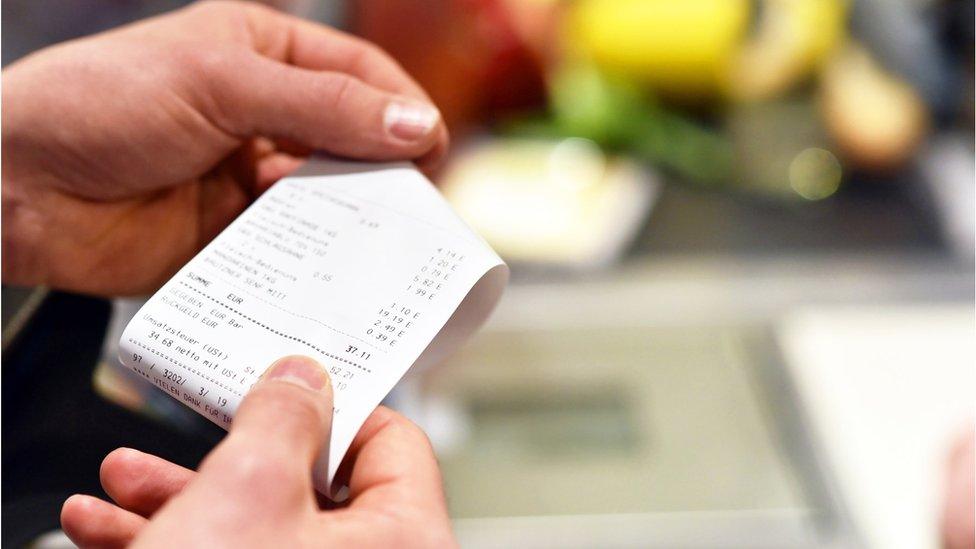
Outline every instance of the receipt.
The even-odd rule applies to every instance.
[[[419,368],[441,361],[484,322],[499,299],[508,278],[508,268],[487,244],[461,221],[437,191],[410,163],[374,164],[314,158],[294,175],[277,182],[149,299],[123,331],[120,342],[120,360],[151,383],[225,429],[230,426],[240,401],[272,362],[289,354],[309,355],[327,367],[334,389],[334,418],[331,438],[323,448],[313,472],[317,490],[328,495],[337,467],[363,422],[411,366]]]

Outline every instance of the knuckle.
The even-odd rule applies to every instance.
[[[113,498],[126,498],[140,491],[145,479],[139,468],[140,456],[132,450],[120,448],[113,451],[106,456],[102,462],[100,469],[100,477],[101,483],[104,488],[113,492]]]
[[[123,448],[118,448],[109,453],[102,461],[100,472],[103,477],[110,471],[127,471],[132,468],[133,462],[135,458],[131,450]]]
[[[231,1],[237,14],[240,18],[242,23],[253,32],[255,26],[269,19],[282,15],[281,11],[270,5],[261,2],[247,1]]]
[[[329,108],[337,111],[341,111],[349,106],[351,101],[354,101],[358,95],[359,81],[353,77],[349,75],[341,73],[334,73],[324,80],[324,96],[328,98]]]
[[[377,59],[392,60],[392,57],[382,47],[375,43],[366,40],[362,40],[363,57],[368,58]]]
[[[284,449],[272,446],[256,448],[252,445],[244,448],[245,444],[232,442],[226,452],[219,456],[212,456],[205,462],[206,472],[227,494],[237,494],[241,497],[259,499],[261,503],[269,508],[281,507],[300,500],[305,492],[306,481],[304,469],[295,467],[294,456]]]
[[[351,72],[355,72],[359,69],[364,68],[372,62],[379,60],[385,60],[389,58],[388,54],[379,46],[369,41],[356,38],[355,45],[348,60]]]
[[[189,44],[174,44],[167,53],[182,89],[186,90],[191,101],[209,118],[224,128],[233,128],[240,116],[236,107],[246,106],[248,101],[247,87],[241,83],[241,71],[253,70],[254,58],[249,51],[231,44],[214,44],[210,47],[204,48]]]
[[[210,78],[223,73],[225,69],[233,64],[237,56],[236,52],[226,47],[202,48],[188,46],[175,50],[173,54],[182,65],[186,67],[195,74]]]
[[[382,47],[369,41],[368,48],[372,59],[382,66],[384,70],[396,72],[405,79],[412,81],[412,79],[397,59]]]
[[[398,413],[395,413],[389,427],[394,429],[400,436],[412,443],[423,447],[427,450],[433,452],[433,447],[429,437],[418,425]]]
[[[278,487],[288,484],[289,478],[287,463],[282,463],[281,456],[265,452],[241,452],[236,455],[234,460],[219,465],[225,480],[236,485],[252,488],[257,490],[263,487]]]
[[[77,494],[67,498],[62,505],[60,515],[60,522],[63,530],[74,540],[78,543],[84,534],[84,527],[89,522],[88,518],[92,508],[92,502],[87,497]]]
[[[220,16],[240,11],[245,5],[245,3],[237,0],[202,0],[191,5],[189,9],[194,12],[199,14],[211,16]]]

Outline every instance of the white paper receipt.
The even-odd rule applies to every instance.
[[[122,363],[223,428],[229,427],[239,402],[272,362],[289,354],[304,354],[319,360],[329,371],[335,391],[332,438],[321,454],[314,473],[317,490],[328,494],[336,469],[363,422],[411,366],[420,367],[440,361],[483,323],[497,302],[508,279],[508,269],[490,247],[458,218],[434,187],[410,163],[370,164],[313,158],[298,173],[275,184],[184,267],[145,304],[125,329],[119,344]]]

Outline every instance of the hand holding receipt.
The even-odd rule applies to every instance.
[[[414,80],[385,52],[355,36],[253,2],[197,2],[172,12],[40,50],[3,68],[3,284],[37,286],[104,297],[141,295],[159,290],[119,339],[124,363],[147,381],[230,431],[194,470],[134,449],[120,448],[105,457],[96,475],[104,496],[72,495],[61,507],[61,528],[78,547],[269,546],[454,546],[436,460],[425,434],[402,415],[377,404],[413,362],[430,363],[451,349],[486,316],[508,273],[496,256],[454,216],[414,167],[432,170],[443,157],[450,140],[438,110]],[[312,483],[325,493],[342,459],[349,502],[339,510],[315,497]],[[374,162],[411,161],[398,164],[356,164],[306,160],[308,151]],[[77,467],[77,456],[51,451],[44,459]]]
[[[374,164],[312,159],[298,172],[272,187],[158,291],[127,326],[120,343],[122,363],[218,425],[228,429],[239,402],[272,361],[288,354],[306,354],[327,366],[335,393],[332,438],[320,455],[314,471],[316,489],[329,495],[337,467],[360,426],[411,365],[434,364],[452,351],[485,320],[499,298],[509,275],[507,266],[453,212],[427,180],[408,163]]]

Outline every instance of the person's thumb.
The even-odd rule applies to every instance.
[[[245,397],[238,408],[229,434],[200,467],[201,478],[213,480],[255,493],[310,493],[312,465],[323,445],[330,435],[333,411],[333,399],[331,382],[324,368],[311,358],[296,355],[282,358],[273,364]],[[291,486],[294,490],[280,490]]]
[[[291,140],[305,146],[338,155],[369,160],[414,159],[425,155],[446,138],[446,132],[439,111],[427,102],[382,90],[348,74],[332,71],[317,71],[291,66],[253,54],[238,60],[243,66],[228,67],[227,60],[208,72],[211,76],[214,113],[219,125],[232,134],[243,138],[258,135]]]

